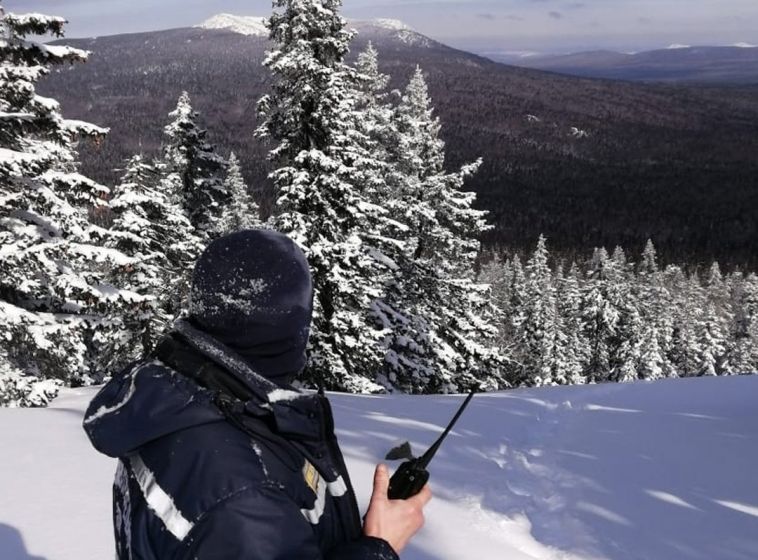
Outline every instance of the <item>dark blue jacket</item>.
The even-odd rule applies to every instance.
[[[363,536],[355,497],[334,433],[331,410],[326,397],[281,388],[251,370],[246,361],[235,352],[186,321],[180,320],[152,358],[134,363],[113,378],[90,403],[83,425],[94,446],[102,453],[120,459],[114,485],[114,522],[119,560],[282,560],[287,559],[372,560],[397,560],[397,555],[385,541]]]

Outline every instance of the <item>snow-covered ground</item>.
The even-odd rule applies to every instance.
[[[407,560],[645,559],[650,560],[754,560],[758,558],[758,377],[665,380],[651,383],[528,390],[477,396],[431,466],[434,498],[427,509],[427,524],[403,557]],[[95,390],[67,390],[46,410],[0,409],[0,559],[5,560],[100,560],[113,557],[110,512],[110,484],[115,464],[91,450],[80,427],[82,412]],[[407,438],[419,452],[434,440],[463,397],[376,397],[332,395],[338,431],[363,509],[368,498],[374,465],[393,445]]]

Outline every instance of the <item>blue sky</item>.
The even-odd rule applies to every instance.
[[[347,17],[362,18],[386,17],[401,19],[419,31],[451,45],[481,52],[514,51],[566,52],[594,48],[614,48],[624,50],[637,50],[679,44],[732,44],[740,42],[758,43],[758,0],[503,0],[493,1],[471,0],[344,0],[344,13]],[[38,11],[63,15],[70,20],[68,36],[77,37],[159,29],[193,25],[216,13],[227,12],[243,15],[265,15],[270,12],[271,0],[4,0],[3,5],[10,11]]]

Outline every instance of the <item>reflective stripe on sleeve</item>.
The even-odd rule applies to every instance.
[[[178,509],[173,500],[158,484],[153,473],[145,464],[138,454],[133,454],[129,458],[131,468],[148,506],[162,522],[168,531],[180,541],[184,539],[193,527],[193,523],[187,520]]]

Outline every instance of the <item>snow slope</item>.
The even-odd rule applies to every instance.
[[[456,559],[497,560],[755,560],[758,556],[758,377],[674,380],[634,384],[527,390],[477,396],[430,468],[435,499],[428,506],[426,526],[402,558],[406,560]],[[112,557],[109,486],[115,465],[91,451],[79,426],[84,406],[94,393],[92,389],[67,390],[46,410],[0,409],[0,557],[4,560],[99,560]],[[434,440],[463,397],[382,397],[331,395],[340,437],[363,509],[368,499],[373,466],[391,446],[407,438],[419,452]]]
[[[262,37],[269,37],[269,30],[265,27],[265,17],[249,16],[241,16],[223,13],[213,16],[197,26],[206,29],[227,29],[239,34]]]
[[[226,29],[244,35],[259,37],[269,37],[269,31],[265,25],[266,17],[254,16],[242,16],[226,13],[222,13],[210,17],[195,27],[210,29]],[[392,32],[403,42],[410,44],[428,45],[429,39],[417,33],[408,25],[400,20],[383,18],[365,21],[361,20],[347,20],[350,25],[363,29],[370,28]]]

